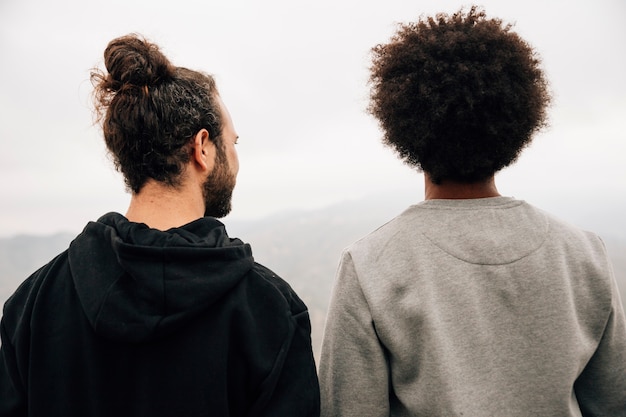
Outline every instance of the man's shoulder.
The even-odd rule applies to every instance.
[[[248,281],[250,285],[260,290],[259,297],[274,297],[278,300],[280,300],[279,304],[283,304],[294,315],[307,310],[307,307],[288,282],[269,268],[261,264],[255,262],[249,274],[250,274]]]
[[[7,300],[4,305],[3,312],[3,321],[14,316],[21,316],[27,311],[31,309],[45,283],[67,273],[63,271],[67,264],[67,249],[39,268],[24,280],[15,291]]]
[[[351,253],[367,253],[373,250],[377,251],[389,245],[395,245],[399,241],[404,240],[406,234],[416,237],[415,233],[411,233],[411,231],[419,230],[420,226],[419,223],[423,221],[418,210],[411,206],[401,213],[378,226],[378,227],[351,243],[345,250]]]
[[[558,239],[573,245],[580,245],[586,248],[603,254],[605,250],[603,241],[598,234],[592,231],[585,229],[562,218],[552,213],[528,204],[529,209],[542,213],[548,221],[550,233],[550,237],[554,239]]]
[[[59,268],[63,266],[67,261],[67,255],[68,251],[67,249],[54,257],[49,262],[42,266],[25,279],[9,299],[9,301],[15,298],[23,297],[27,294],[37,289],[41,286],[42,282],[49,278],[49,277],[59,273]]]

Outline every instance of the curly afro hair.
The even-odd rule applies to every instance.
[[[130,34],[110,41],[104,53],[104,61],[108,74],[95,68],[90,75],[94,88],[94,99],[97,118],[101,121],[106,144],[117,170],[122,172],[127,188],[135,193],[139,192],[148,179],[153,179],[173,187],[179,186],[184,165],[191,157],[190,147],[193,136],[201,129],[207,129],[211,139],[216,145],[218,153],[223,152],[221,145],[222,117],[217,98],[218,93],[214,78],[207,74],[172,65],[156,45],[136,34]]]
[[[421,17],[417,23],[401,24],[389,43],[373,47],[370,80],[371,86],[369,112],[377,118],[384,133],[383,142],[395,150],[407,164],[428,173],[434,183],[448,181],[471,183],[487,179],[516,160],[523,148],[529,144],[534,134],[546,125],[546,110],[550,100],[548,86],[540,66],[540,59],[528,44],[499,19],[487,19],[484,11],[474,6],[466,13],[462,10],[452,15],[438,14],[434,17]]]

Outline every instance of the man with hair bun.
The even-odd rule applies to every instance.
[[[417,22],[402,25],[388,43],[374,47],[371,71],[371,98],[369,110],[378,120],[386,142],[407,164],[424,172],[425,199],[343,251],[326,321],[319,371],[323,417],[442,416],[626,416],[626,326],[622,304],[604,245],[596,235],[574,227],[522,201],[499,194],[494,174],[514,161],[536,132],[544,126],[550,97],[538,57],[531,47],[499,19],[488,19],[484,11],[475,7],[455,13],[420,18]]]
[[[1,325],[0,392],[0,417],[224,416],[319,416],[319,388],[312,350],[307,307],[285,281],[254,261],[250,245],[229,237],[219,219],[229,213],[239,165],[235,148],[238,136],[212,76],[172,65],[156,45],[133,33],[110,41],[104,53],[105,71],[93,70],[94,98],[106,145],[132,196],[127,214],[109,213],[88,224],[67,249],[28,278],[5,304]]]

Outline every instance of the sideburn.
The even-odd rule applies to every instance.
[[[205,211],[204,215],[209,217],[222,218],[230,213],[232,206],[232,194],[235,184],[235,178],[230,172],[228,161],[224,147],[217,145],[215,166],[213,170],[206,179],[203,185],[203,192],[205,203]]]

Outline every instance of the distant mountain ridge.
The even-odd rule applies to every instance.
[[[410,196],[380,197],[374,199],[356,200],[318,210],[289,212],[254,221],[224,221],[229,234],[250,243],[256,260],[268,267],[288,281],[309,306],[313,329],[313,342],[317,355],[320,346],[327,306],[339,258],[343,249],[351,243],[364,236],[400,213],[414,201],[410,201]],[[66,248],[75,235],[65,233],[48,236],[22,236],[0,239],[0,302],[4,302],[25,278]],[[626,302],[626,237],[615,233],[608,236],[602,236],[612,261],[622,296],[622,300]]]

